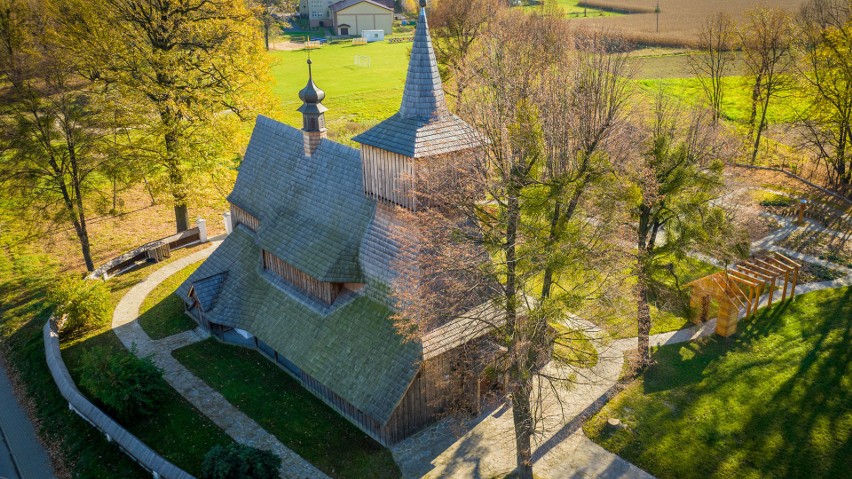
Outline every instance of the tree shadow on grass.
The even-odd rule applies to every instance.
[[[649,367],[644,377],[643,389],[646,394],[674,389],[701,382],[704,378],[706,369],[729,353],[747,348],[755,341],[772,333],[783,325],[781,318],[788,308],[790,302],[786,301],[771,308],[762,310],[754,317],[742,320],[739,326],[740,332],[732,337],[724,338],[715,335],[704,339],[660,347],[653,353],[653,365]],[[749,367],[759,366],[761,361],[755,360]]]
[[[789,347],[796,348],[798,343],[806,350],[793,374],[780,385],[769,400],[752,409],[743,430],[762,432],[750,436],[751,448],[761,452],[755,455],[755,467],[774,467],[778,475],[789,477],[842,477],[852,471],[852,388],[848,387],[852,379],[852,289],[847,288],[844,294],[831,301],[821,303],[807,302],[796,317],[789,320],[800,321],[795,329],[800,331],[801,338],[790,338]]]

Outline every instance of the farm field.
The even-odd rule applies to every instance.
[[[655,351],[653,364],[645,374],[620,393],[583,427],[585,432],[593,440],[658,477],[696,478],[773,477],[831,478],[844,476],[852,467],[852,413],[849,408],[852,373],[848,343],[852,320],[852,292],[851,288],[813,292],[764,310],[741,324],[741,333],[731,338],[711,337],[704,341],[664,346]],[[606,425],[609,418],[619,418],[623,426],[615,429]]]
[[[582,0],[557,0],[558,5],[564,12],[566,18],[571,18],[582,19],[604,17],[622,15],[619,13],[597,9],[586,6],[581,6]],[[534,11],[541,8],[543,4],[539,5],[528,5],[521,7],[526,11]]]
[[[698,31],[706,17],[722,11],[729,13],[735,21],[742,21],[744,12],[755,6],[767,4],[795,11],[805,2],[801,0],[776,0],[772,2],[764,2],[757,0],[717,0],[713,1],[693,0],[664,0],[660,2],[659,32],[656,31],[656,16],[653,12],[658,0],[588,0],[583,3],[592,7],[596,6],[602,8],[645,11],[650,13],[633,13],[625,15],[588,19],[587,24],[603,29],[620,31],[631,41],[658,45],[679,46],[689,45],[694,41]]]

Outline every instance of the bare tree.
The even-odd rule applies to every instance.
[[[468,55],[474,47],[477,40],[487,27],[488,23],[497,16],[500,10],[505,6],[505,2],[498,0],[440,0],[432,3],[429,21],[437,59],[442,69],[441,73],[444,81],[452,80],[455,84],[455,96],[457,100],[461,98],[468,83],[467,73],[471,70],[466,63],[472,55]]]
[[[791,50],[794,37],[792,19],[786,11],[779,8],[756,7],[748,12],[746,22],[737,29],[742,46],[744,64],[753,81],[748,138],[752,141],[751,163],[755,163],[758,153],[762,134],[767,125],[767,114],[772,100],[791,88],[793,83],[792,74],[794,66],[794,61]]]
[[[486,329],[492,331],[492,339],[505,353],[503,361],[513,413],[518,477],[532,478],[532,438],[542,427],[544,389],[557,389],[573,381],[571,372],[583,354],[581,325],[565,325],[566,306],[592,299],[607,276],[606,267],[614,264],[615,250],[605,244],[615,222],[606,220],[606,213],[619,211],[609,205],[595,210],[583,204],[584,215],[601,215],[602,221],[576,221],[569,232],[560,230],[557,245],[549,238],[549,221],[555,200],[549,193],[562,157],[550,159],[548,141],[555,143],[568,132],[555,116],[544,121],[544,112],[564,106],[571,96],[563,81],[567,72],[590,60],[585,54],[572,57],[569,43],[540,41],[564,28],[563,21],[509,12],[499,17],[477,49],[477,66],[460,112],[478,130],[476,151],[420,166],[412,180],[419,210],[399,213],[403,219],[397,233],[402,253],[395,269],[400,273],[392,287],[400,309],[395,317],[398,329],[414,340],[451,320],[463,319],[471,322],[470,330]],[[538,299],[544,269],[549,266],[559,273],[577,277],[554,279],[561,293]],[[575,359],[553,361],[554,348],[576,350]]]
[[[846,0],[811,0],[803,6],[798,19],[800,44],[798,50],[802,59],[800,75],[806,96],[811,100],[799,123],[804,127],[806,141],[817,153],[817,160],[826,163],[828,176],[828,183],[846,195],[852,194],[852,20],[852,4]]]
[[[724,92],[723,78],[727,73],[733,57],[731,51],[734,46],[734,25],[729,15],[725,13],[720,13],[714,16],[707,18],[698,36],[698,43],[699,51],[691,53],[688,57],[689,65],[699,82],[711,109],[713,124],[717,123],[721,115],[721,108]]]

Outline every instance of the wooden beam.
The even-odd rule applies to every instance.
[[[802,264],[799,263],[780,253],[776,251],[773,251],[775,258],[787,263],[788,264],[793,267],[797,268],[801,268]]]
[[[757,281],[738,271],[732,270],[728,270],[727,273],[730,277],[737,281],[744,283],[751,287],[757,287],[761,282]]]
[[[775,277],[774,275],[767,274],[757,271],[757,269],[752,266],[737,265],[736,267],[739,272],[755,277],[765,282],[772,281]]]
[[[759,259],[755,259],[754,261],[760,264],[763,268],[773,272],[779,277],[783,274],[786,270],[766,261]]]

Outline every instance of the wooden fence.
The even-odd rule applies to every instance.
[[[73,381],[61,356],[58,334],[54,326],[53,317],[44,325],[43,332],[46,360],[52,376],[61,394],[69,402],[69,408],[105,435],[108,441],[114,442],[120,449],[137,462],[141,466],[153,474],[154,478],[171,479],[196,479],[191,475],[165,459],[99,409],[80,393]]]
[[[164,251],[169,251],[184,247],[199,242],[206,241],[206,232],[202,233],[200,227],[196,227],[170,236],[150,242],[138,247],[131,251],[109,261],[98,268],[88,276],[88,279],[105,279],[130,267],[140,261],[145,261],[151,256],[149,252],[157,252],[156,257],[169,256]]]

